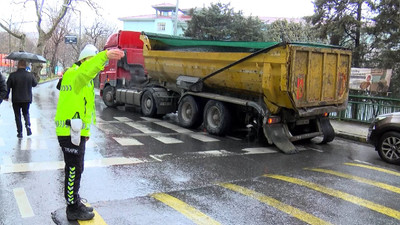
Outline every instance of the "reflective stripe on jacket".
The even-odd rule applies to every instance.
[[[90,137],[90,127],[91,123],[95,123],[95,100],[94,85],[92,80],[100,71],[104,69],[104,64],[106,63],[107,59],[106,51],[102,51],[92,58],[84,62],[79,67],[76,63],[64,73],[61,83],[56,115],[55,117],[56,129],[56,136],[70,136],[70,127],[64,124],[66,120],[78,117],[82,120],[83,124],[81,132],[81,136]]]

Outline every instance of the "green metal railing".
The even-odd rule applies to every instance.
[[[355,95],[349,95],[347,108],[343,111],[336,113],[331,113],[330,116],[337,119],[341,120],[345,120],[369,123],[378,115],[387,113],[396,112],[400,111],[400,99],[387,98],[383,97],[379,97]]]

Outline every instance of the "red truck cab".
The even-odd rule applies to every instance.
[[[147,81],[147,73],[144,68],[143,43],[140,39],[141,32],[129,31],[120,31],[113,34],[108,38],[103,50],[119,48],[125,52],[125,56],[120,60],[110,60],[99,76],[100,86],[100,94],[103,98],[108,106],[114,105],[113,101],[116,88],[127,88],[139,85]],[[110,105],[107,104],[107,99],[109,99]],[[103,96],[109,94],[111,96]]]

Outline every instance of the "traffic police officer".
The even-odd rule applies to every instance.
[[[60,145],[64,155],[65,167],[65,176],[64,193],[67,203],[66,214],[68,220],[89,220],[94,217],[93,208],[85,206],[82,202],[79,193],[81,175],[84,169],[84,163],[85,145],[90,135],[90,125],[95,122],[95,97],[93,81],[92,80],[103,68],[108,59],[120,59],[124,56],[124,52],[118,49],[106,50],[99,53],[96,47],[90,44],[85,46],[79,56],[79,61],[66,71],[61,82],[60,90],[55,119],[56,127],[56,133]]]

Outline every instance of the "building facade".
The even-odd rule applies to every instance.
[[[156,11],[156,14],[150,15],[135,16],[120,18],[123,23],[123,30],[138,31],[142,31],[162,34],[183,36],[184,31],[187,26],[187,21],[191,19],[191,17],[187,15],[187,11],[179,9],[178,12],[178,16],[176,16],[176,5],[166,3],[152,6]],[[175,30],[175,24],[177,24],[177,28]]]

